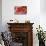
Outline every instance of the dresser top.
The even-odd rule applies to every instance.
[[[22,25],[25,24],[23,25],[28,24],[33,25],[35,23],[6,23],[9,25]]]

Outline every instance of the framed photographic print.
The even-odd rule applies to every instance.
[[[27,6],[15,6],[14,9],[14,14],[20,15],[23,14],[27,14]]]

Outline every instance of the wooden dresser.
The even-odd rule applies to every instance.
[[[33,29],[32,25],[34,24],[32,23],[6,23],[9,25],[8,29],[9,27],[9,31],[11,31],[12,35],[13,39],[12,37],[13,41],[20,43],[24,43],[23,44],[22,46],[33,46],[33,30],[31,29]]]

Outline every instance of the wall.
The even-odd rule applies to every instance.
[[[23,2],[23,0],[18,0],[20,1],[13,0],[15,1],[11,0],[10,1],[8,0],[3,0],[2,3],[2,20],[3,26],[5,26],[7,22],[11,19],[15,19],[19,20],[20,22],[24,22],[24,21],[29,19],[31,22],[37,23],[38,22],[39,24],[39,20],[40,10],[40,0],[36,1],[38,0],[33,1],[35,0],[32,0],[32,3],[30,3],[30,2],[26,0]],[[21,5],[27,5],[28,7],[27,11],[28,9],[28,11],[27,15],[21,15],[23,16],[19,15],[20,16],[14,15],[14,8],[17,4],[18,6]],[[4,31],[7,29],[4,27],[5,30]],[[21,3],[18,3],[19,2]],[[19,18],[20,19],[18,19],[18,18]],[[37,22],[37,20],[38,20],[38,21]]]
[[[2,31],[2,0],[0,0],[0,31]]]
[[[45,14],[46,12],[46,0],[40,0],[40,6],[41,12]]]
[[[38,27],[39,24],[41,24],[42,27],[43,27],[44,30],[46,30],[45,26],[46,27],[46,23],[45,20],[46,20],[46,15],[43,12],[41,12],[42,10],[41,8],[43,7],[42,4],[43,3],[42,0],[41,0],[41,3],[40,0],[32,0],[30,1],[30,0],[27,1],[27,0],[2,0],[2,26],[3,26],[3,29],[2,29],[3,31],[7,31],[8,30],[8,25],[7,25],[7,22],[9,22],[9,20],[13,19],[14,20],[16,19],[19,20],[19,22],[25,22],[25,20],[30,20],[31,23],[34,23],[34,25],[33,25],[33,35],[34,37],[33,37],[33,44],[34,46],[38,46],[38,40],[36,36],[36,27]],[[26,15],[18,15],[18,16],[17,15],[14,15],[14,6],[18,5],[17,6],[20,6],[20,5],[26,5],[28,9],[27,9],[27,14]],[[32,2],[31,2],[32,1]]]
[[[40,23],[43,28],[44,31],[46,31],[46,20],[45,22],[46,18],[46,0],[40,0]]]

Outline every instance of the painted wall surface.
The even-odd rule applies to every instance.
[[[20,1],[16,0],[12,1],[14,0],[3,0],[2,3],[2,23],[4,27],[5,25],[4,30],[5,28],[4,32],[6,29],[5,27],[7,26],[5,26],[7,22],[11,19],[16,19],[20,21],[18,22],[24,22],[25,20],[29,20],[34,23],[39,23],[39,21],[40,17],[39,19],[40,11],[40,0],[36,1],[38,0],[33,1],[35,0],[32,0],[32,2],[29,2],[29,0],[28,1],[26,0],[18,0]],[[22,5],[26,5],[27,7],[27,14],[25,15],[20,16],[22,15],[18,15],[18,16],[14,14],[14,7],[17,6],[21,6]],[[37,20],[38,20],[38,21],[37,22]]]
[[[40,6],[41,12],[45,14],[46,12],[46,0],[40,0]]]
[[[34,23],[33,28],[33,44],[34,46],[38,46],[38,37],[37,39],[36,34],[37,30],[36,32],[36,26],[37,28],[40,23],[41,25],[42,26],[44,30],[46,30],[45,26],[46,28],[46,20],[45,22],[46,18],[46,14],[45,14],[41,12],[42,10],[41,11],[42,6],[41,5],[40,7],[40,2],[41,4],[42,5],[42,3],[39,1],[41,0],[32,0],[32,3],[30,0],[26,1],[28,0],[2,0],[2,23],[3,29],[1,30],[6,31],[8,30],[8,27],[7,22],[10,22],[8,21],[12,19],[15,20],[17,19],[18,21],[23,23],[24,22],[26,21],[24,20],[30,20],[31,23]],[[14,12],[14,7],[17,6],[23,6],[21,5],[26,5],[27,7],[27,14],[25,15],[15,15]]]
[[[2,31],[2,0],[0,0],[0,31]]]

